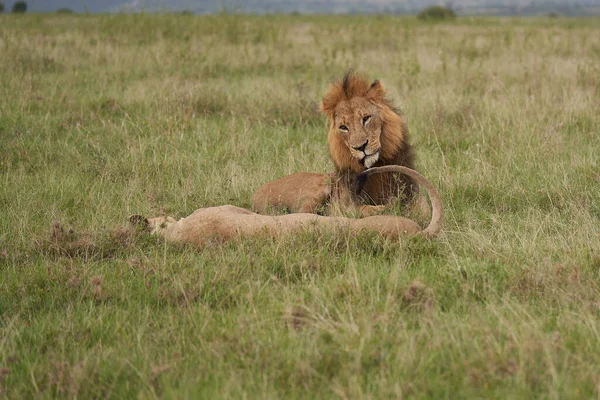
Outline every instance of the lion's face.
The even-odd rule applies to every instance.
[[[348,150],[351,156],[361,165],[365,168],[370,168],[377,162],[380,156],[381,148],[380,139],[382,127],[382,123],[380,114],[381,109],[372,102],[362,97],[354,97],[348,100],[342,101],[336,106],[334,111],[330,135],[339,135],[338,140],[342,142]]]
[[[401,126],[400,117],[394,113],[386,103],[384,88],[377,79],[372,83],[351,73],[347,73],[343,80],[333,83],[323,97],[320,109],[327,116],[329,124],[328,143],[330,155],[335,165],[338,170],[348,169],[359,172],[374,166],[380,159],[384,160],[390,157],[402,140],[402,133],[389,130]]]

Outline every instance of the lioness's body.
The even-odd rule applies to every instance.
[[[401,217],[379,215],[360,219],[321,216],[316,214],[301,213],[273,216],[257,214],[245,209],[230,205],[215,207],[201,208],[189,216],[176,221],[171,218],[160,217],[147,219],[148,227],[151,233],[164,237],[168,242],[176,244],[189,244],[200,247],[208,241],[226,241],[241,237],[278,237],[289,234],[314,229],[330,232],[345,231],[356,233],[363,231],[375,232],[389,238],[394,238],[404,235],[415,235],[421,230],[418,224],[408,219]]]

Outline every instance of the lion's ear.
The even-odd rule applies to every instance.
[[[385,92],[384,88],[380,81],[379,80],[375,80],[370,86],[367,92],[366,96],[369,100],[373,100],[378,102],[382,102],[384,100]]]
[[[334,113],[335,108],[335,104],[330,103],[332,102],[327,102],[325,98],[324,98],[322,102],[320,104],[319,110],[329,118],[332,118]]]
[[[324,96],[321,102],[320,107],[320,111],[326,115],[329,119],[333,118],[336,107],[343,98],[343,94],[341,89],[339,85],[332,85],[328,91]]]

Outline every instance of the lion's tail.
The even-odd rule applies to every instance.
[[[442,203],[439,195],[437,191],[433,186],[426,178],[416,171],[407,167],[396,165],[385,165],[387,166],[373,167],[359,174],[358,179],[364,182],[370,175],[389,172],[396,172],[405,174],[414,179],[417,184],[425,188],[430,199],[432,207],[432,213],[430,223],[420,234],[428,237],[432,237],[438,235],[442,229],[443,213]]]

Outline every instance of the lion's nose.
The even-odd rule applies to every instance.
[[[362,151],[364,152],[368,144],[368,139],[363,145],[356,147],[353,146],[353,149],[358,151]]]

